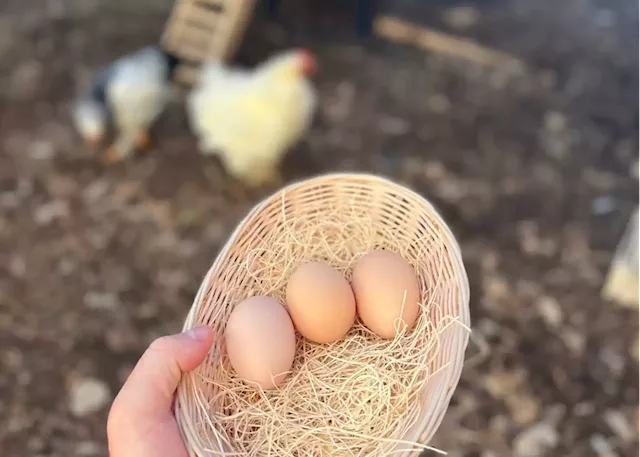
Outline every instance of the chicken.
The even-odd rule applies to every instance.
[[[304,134],[310,126],[317,103],[316,93],[307,77],[315,71],[315,61],[312,54],[305,50],[293,50],[272,57],[252,71],[229,68],[217,62],[206,64],[203,68],[199,83],[188,96],[187,107],[191,128],[199,138],[199,148],[203,154],[218,154],[228,173],[252,187],[271,182],[278,179],[278,166],[282,157]]]
[[[171,93],[171,76],[179,60],[156,46],[148,46],[137,52],[120,58],[104,68],[98,70],[92,79],[88,93],[75,103],[72,112],[74,124],[87,143],[96,147],[101,143],[105,135],[108,120],[112,119],[117,131],[117,138],[105,154],[108,161],[120,160],[128,156],[136,149],[146,148],[150,144],[149,129],[166,105]]]

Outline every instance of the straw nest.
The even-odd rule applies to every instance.
[[[211,326],[218,336],[206,362],[181,380],[174,410],[191,456],[220,455],[298,457],[308,456],[417,455],[426,446],[442,419],[461,372],[468,336],[469,316],[468,312],[469,288],[458,245],[445,223],[429,203],[409,189],[372,175],[339,174],[312,179],[289,186],[257,205],[238,227],[204,279],[185,324],[185,330],[201,323]],[[236,378],[226,357],[222,334],[233,306],[250,296],[269,295],[283,303],[287,280],[299,263],[322,259],[349,278],[352,265],[362,255],[373,249],[392,250],[407,259],[418,272],[421,296],[421,312],[415,327],[391,340],[381,340],[358,322],[344,339],[329,345],[316,344],[298,337],[295,363],[285,383],[277,390],[259,391]]]

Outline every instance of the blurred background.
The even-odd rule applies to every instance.
[[[285,159],[282,175],[289,181],[332,170],[371,171],[413,187],[436,204],[460,241],[472,286],[471,312],[475,334],[464,375],[434,444],[456,457],[637,456],[638,436],[638,309],[600,299],[600,291],[615,249],[638,199],[638,3],[632,0],[467,0],[380,0],[378,12],[509,55],[524,65],[504,65],[450,52],[435,51],[379,37],[359,38],[350,1],[284,0],[274,17],[256,13],[238,51],[237,62],[251,66],[278,50],[303,44],[317,53],[320,106],[312,129]],[[169,107],[155,128],[153,149],[124,162],[106,167],[84,147],[69,122],[69,104],[86,76],[112,59],[158,40],[173,4],[170,0],[2,0],[0,16],[0,454],[4,456],[106,456],[105,421],[111,400],[146,346],[155,337],[179,330],[202,278],[238,221],[272,187],[248,192],[227,176],[216,159],[198,154],[181,102]]]

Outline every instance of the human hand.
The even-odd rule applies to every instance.
[[[159,338],[152,343],[140,359],[112,404],[107,425],[107,432],[110,457],[189,457],[179,431],[172,409],[173,398],[182,374],[194,369],[203,362],[213,342],[213,334],[210,328],[201,326],[180,334]]]

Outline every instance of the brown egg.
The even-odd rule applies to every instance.
[[[275,300],[267,297],[258,296],[244,300],[234,308],[228,321],[225,332],[225,338],[226,348],[231,365],[238,375],[247,382],[256,384],[263,389],[270,389],[281,384],[290,370],[294,361],[296,342],[295,331],[289,315],[284,307]]]
[[[353,292],[348,282],[341,273],[324,263],[318,262],[311,262],[298,267],[289,280],[286,291],[286,302],[295,327],[305,338],[318,343],[328,343],[336,341],[343,337],[354,324],[356,310]]]
[[[354,267],[351,284],[355,295],[358,315],[362,321],[368,328],[381,337],[386,338],[395,338],[396,330],[403,330],[402,320],[406,324],[407,330],[413,327],[418,316],[420,296],[417,275],[411,264],[399,255],[388,251],[372,251],[361,258]]]

